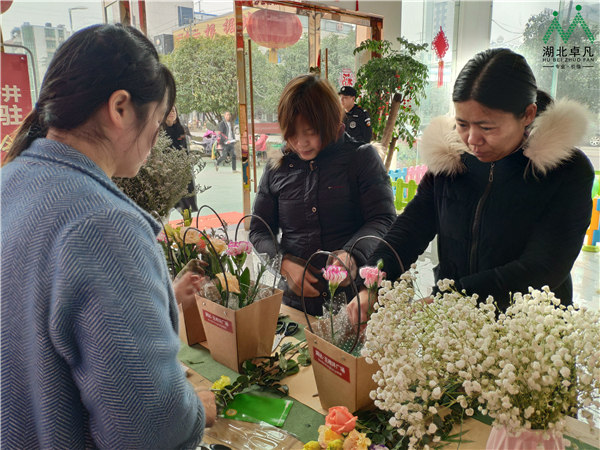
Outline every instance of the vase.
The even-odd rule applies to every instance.
[[[564,442],[561,434],[546,430],[531,430],[527,429],[521,430],[518,436],[514,433],[507,431],[505,427],[493,427],[487,442],[486,450],[565,450]],[[546,435],[544,440],[544,432]]]

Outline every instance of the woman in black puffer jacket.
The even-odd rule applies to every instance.
[[[355,276],[357,266],[363,266],[377,244],[376,240],[364,240],[358,243],[349,259],[347,253],[359,237],[369,235],[384,236],[396,217],[389,177],[375,148],[371,145],[361,145],[344,133],[343,110],[333,87],[325,80],[313,75],[295,77],[285,88],[278,107],[279,124],[286,143],[283,150],[272,157],[262,177],[253,212],[267,222],[276,235],[281,231],[279,250],[283,257],[281,272],[285,304],[301,310],[299,295],[302,273],[307,259],[317,250],[333,251],[352,268]],[[304,290],[308,314],[321,315],[323,302],[328,299],[327,285],[320,272],[327,262],[327,257],[314,257],[305,279]],[[276,249],[266,228],[259,220],[252,220],[250,228],[250,240],[258,252],[275,256]],[[345,286],[348,297],[352,298],[350,287]]]
[[[405,267],[409,267],[437,234],[439,263],[435,270],[436,280],[453,279],[458,290],[479,295],[480,302],[492,295],[501,311],[508,307],[511,293],[527,293],[530,286],[538,290],[547,284],[564,305],[572,302],[571,268],[581,249],[586,230],[589,226],[592,206],[591,193],[595,173],[587,156],[574,146],[586,135],[587,115],[585,107],[573,101],[563,100],[554,103],[548,95],[537,89],[534,75],[523,57],[508,49],[492,49],[480,53],[470,60],[458,75],[452,94],[457,116],[434,118],[421,139],[422,156],[429,169],[420,183],[416,195],[396,221],[385,238],[399,254]],[[379,246],[371,257],[371,262],[383,259],[390,280],[400,275],[400,268],[387,247]],[[348,307],[349,315],[355,322],[359,319],[355,300]],[[361,293],[361,311],[367,311],[366,293]]]

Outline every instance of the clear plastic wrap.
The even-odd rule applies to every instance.
[[[284,450],[301,449],[303,446],[293,435],[286,431],[263,422],[253,423],[236,421],[222,418],[218,418],[214,426],[205,430],[205,438],[213,443],[219,443],[227,445],[233,450]]]

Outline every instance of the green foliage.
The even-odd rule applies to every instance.
[[[378,445],[384,445],[391,450],[407,450],[409,447],[409,437],[400,435],[397,428],[390,425],[389,420],[395,416],[393,412],[376,409],[369,411],[358,411],[355,413],[358,418],[355,428],[360,432],[365,433],[372,443]],[[468,430],[462,430],[455,434],[451,434],[453,428],[455,424],[462,424],[465,417],[463,408],[455,404],[451,408],[444,410],[443,414],[435,414],[432,421],[437,427],[436,436],[439,436],[439,442],[435,442],[431,441],[429,436],[424,436],[420,441],[416,443],[415,448],[421,448],[427,444],[432,448],[440,448],[452,443],[468,443],[472,441],[461,439]],[[447,402],[447,399],[442,399],[442,404]]]
[[[261,390],[285,395],[289,395],[289,388],[280,382],[285,378],[299,372],[300,366],[307,366],[311,364],[306,341],[302,340],[294,344],[288,342],[282,345],[274,355],[247,360],[242,364],[243,372],[232,384],[219,390],[214,390],[218,412],[222,412],[229,402],[233,400],[236,395],[255,385],[259,386]],[[297,360],[292,359],[297,355]]]
[[[177,102],[180,113],[189,113],[193,110],[206,113],[211,121],[215,124],[222,120],[221,114],[225,111],[230,111],[234,116],[237,111],[237,85],[235,51],[235,38],[231,36],[222,36],[218,35],[212,38],[204,37],[183,39],[172,53],[164,56],[162,60],[174,75],[177,85]]]
[[[254,109],[255,113],[274,114],[276,111],[280,95],[285,85],[282,64],[274,64],[269,62],[269,52],[252,41],[252,59],[253,79],[254,101]],[[248,99],[250,94],[249,66],[248,63],[246,72]],[[248,51],[246,54],[248,59]]]
[[[289,47],[279,50],[279,52],[281,63],[281,81],[284,86],[293,78],[301,74],[305,74],[309,72],[308,48],[308,38],[306,34],[303,34],[297,43]]]
[[[421,121],[415,110],[425,96],[425,89],[429,72],[427,66],[417,61],[414,57],[418,52],[427,49],[427,44],[419,45],[413,44],[402,38],[396,38],[404,48],[400,51],[392,49],[390,41],[381,41],[367,40],[354,50],[354,54],[364,51],[371,51],[379,53],[381,57],[372,59],[360,68],[357,75],[356,87],[358,94],[358,105],[370,112],[374,140],[381,139],[388,117],[394,95],[399,93],[403,99],[395,125],[393,137],[404,140],[412,147],[416,133],[419,128]]]
[[[185,149],[177,150],[171,146],[173,142],[162,129],[158,137],[157,142],[146,162],[135,177],[129,178],[112,178],[116,185],[129,197],[143,209],[150,213],[157,211],[161,217],[165,217],[183,196],[199,194],[210,188],[206,186],[197,187],[194,194],[188,194],[187,187],[193,176],[201,171],[205,165],[199,155],[188,153]]]

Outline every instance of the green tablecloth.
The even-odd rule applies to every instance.
[[[324,416],[294,399],[290,397],[283,397],[293,401],[293,406],[282,428],[292,434],[298,439],[303,442],[307,442],[311,440],[316,440],[318,436],[318,427],[325,423]],[[222,374],[228,376],[234,381],[239,374],[212,359],[210,355],[210,351],[199,345],[189,346],[182,342],[181,350],[178,355],[179,359],[195,371],[209,380],[213,382],[220,378]],[[268,397],[279,397],[275,394],[261,391],[255,386],[244,392],[256,395],[260,395]]]

